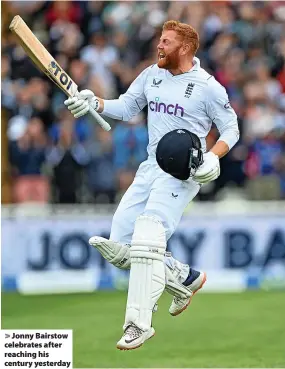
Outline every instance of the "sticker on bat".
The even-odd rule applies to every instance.
[[[48,68],[49,72],[53,74],[56,77],[58,77],[59,72],[60,73],[59,78],[60,83],[64,86],[66,86],[66,88],[67,92],[70,88],[72,84],[72,81],[63,70],[59,67],[55,61],[51,61]]]

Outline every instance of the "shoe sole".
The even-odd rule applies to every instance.
[[[190,304],[194,295],[202,288],[205,283],[207,279],[207,276],[205,272],[204,275],[201,285],[199,287],[193,294],[190,298],[188,303],[180,310],[174,313],[171,313],[172,316],[176,316],[183,312],[183,311],[187,309],[187,308]]]
[[[128,351],[133,350],[139,348],[148,340],[152,338],[155,334],[155,331],[151,336],[147,338],[144,342],[134,347],[128,348],[121,346],[117,345],[116,347],[121,351]]]

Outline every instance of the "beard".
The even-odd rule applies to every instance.
[[[168,70],[173,69],[178,69],[179,63],[179,57],[178,52],[180,48],[180,46],[174,50],[163,58],[164,59],[159,59],[157,64],[159,68]]]

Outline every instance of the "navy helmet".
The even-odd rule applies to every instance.
[[[190,177],[193,176],[199,167],[203,162],[203,153],[201,149],[201,142],[197,135],[185,129],[176,129],[164,135],[158,143],[156,151],[156,160],[161,169],[165,172],[180,180],[186,180]]]

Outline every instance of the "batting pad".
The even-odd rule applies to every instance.
[[[166,241],[165,230],[161,222],[154,217],[146,216],[141,216],[136,219],[135,227],[130,250],[131,266],[127,304],[124,329],[131,323],[133,323],[146,332],[151,327],[152,311],[155,304],[163,292],[165,287],[165,273],[164,256],[166,249]]]

